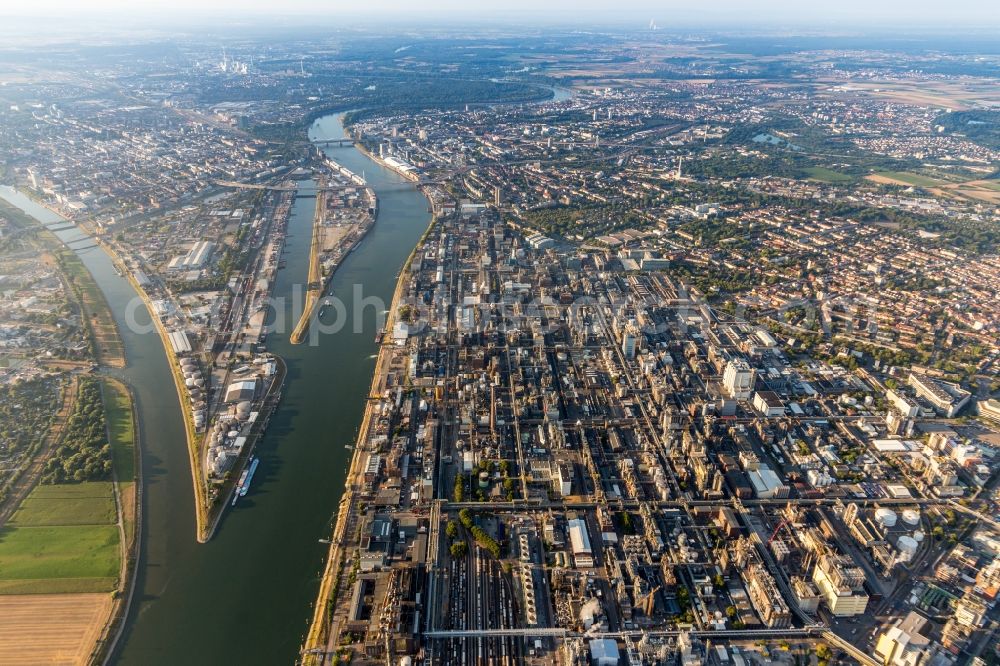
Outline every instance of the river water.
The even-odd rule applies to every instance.
[[[358,327],[351,302],[357,284],[365,297],[378,297],[388,308],[399,269],[430,221],[426,200],[410,182],[371,161],[352,146],[325,148],[330,157],[366,178],[379,197],[380,212],[375,226],[336,272],[330,288],[347,306],[347,325],[339,332],[320,335],[316,344],[289,345],[290,324],[267,338],[268,349],[284,358],[288,369],[283,398],[257,451],[261,461],[249,494],[228,512],[214,538],[204,546],[196,543],[190,474],[180,410],[165,352],[156,333],[134,333],[125,323],[126,306],[137,297],[129,282],[117,275],[108,256],[98,247],[78,252],[107,297],[120,328],[129,362],[122,374],[135,390],[140,421],[144,488],[142,550],[135,600],[115,662],[137,666],[223,664],[275,666],[294,663],[308,624],[327,548],[317,540],[330,534],[351,453],[344,446],[354,442],[374,367],[376,318],[375,307],[364,308]],[[285,320],[293,324],[291,293],[305,280],[315,199],[299,197],[293,206],[284,256],[288,266],[279,273],[273,296],[285,298]],[[17,193],[5,188],[0,194],[50,226],[60,226],[62,219]],[[308,132],[313,141],[345,138],[339,115],[320,118]],[[81,232],[74,228],[55,232],[66,242],[81,239]],[[149,321],[145,308],[138,308],[137,321]],[[337,315],[331,308],[324,321]]]

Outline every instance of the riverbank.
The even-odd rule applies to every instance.
[[[325,226],[329,212],[327,204],[331,183],[324,178],[318,182],[315,193],[316,200],[311,239],[305,298],[303,309],[289,339],[291,344],[298,345],[304,341],[315,312],[342,262],[368,234],[377,222],[378,214],[378,198],[374,191],[365,183],[364,179],[342,165],[327,157],[323,161],[333,171],[363,190],[368,200],[368,219],[351,226],[347,232]],[[321,262],[321,255],[335,250],[337,259],[324,268]]]
[[[316,656],[329,654],[329,642],[331,635],[328,628],[340,589],[340,578],[343,572],[344,554],[342,546],[345,531],[351,512],[355,509],[354,488],[362,482],[367,452],[364,445],[367,441],[374,413],[372,406],[378,397],[378,388],[382,384],[394,350],[392,343],[384,343],[380,346],[372,379],[367,395],[364,412],[355,442],[349,469],[345,481],[345,491],[340,503],[329,550],[314,607],[313,617],[302,650],[304,666],[321,666],[323,660],[316,661]],[[435,215],[400,268],[384,327],[387,332],[392,329],[413,259],[438,220]]]
[[[60,240],[58,236],[43,223],[4,199],[0,198],[0,214],[13,220],[19,225],[25,224],[39,227],[38,239],[41,246],[43,261],[46,254],[53,258],[71,300],[75,301],[84,327],[90,340],[93,358],[96,363],[118,368],[125,367],[125,357],[120,335],[105,297],[90,274],[83,265],[75,251]],[[45,207],[57,215],[54,209]],[[15,190],[27,196],[23,191]]]
[[[223,517],[230,506],[228,501],[236,491],[239,477],[235,470],[241,470],[249,463],[260,440],[265,434],[274,410],[278,405],[287,372],[287,367],[281,356],[274,356],[277,367],[267,393],[261,400],[261,413],[258,421],[259,425],[252,430],[236,462],[233,467],[233,471],[222,484],[217,499],[209,509],[207,534],[206,541],[211,540],[220,526]]]
[[[140,284],[117,248],[107,242],[90,225],[83,221],[76,221],[76,226],[84,236],[90,239],[106,253],[114,264],[123,268],[123,275],[142,300],[160,338],[164,351],[167,355],[183,417],[195,500],[196,538],[201,544],[207,541],[207,502],[203,472],[199,480],[200,459],[198,451],[198,442],[196,430],[190,410],[186,409],[186,394],[185,381],[169,340],[169,335],[154,307],[151,299],[144,286]],[[59,217],[69,221],[61,211],[49,204],[36,192],[30,189],[19,190],[22,194]],[[120,367],[125,366],[125,360],[123,351]]]
[[[182,423],[167,385],[171,380],[159,336],[122,329],[134,365],[127,373],[144,375],[135,381],[144,424],[144,497],[143,561],[128,625],[113,661],[118,666],[170,666],[188,661],[266,666],[295,663],[307,631],[328,550],[316,538],[330,534],[352,454],[343,445],[353,443],[365,410],[365,396],[379,350],[374,340],[382,324],[374,307],[354,314],[351,324],[320,336],[316,344],[289,345],[288,332],[300,313],[296,296],[307,270],[315,201],[304,197],[293,201],[282,259],[286,267],[274,274],[273,309],[267,317],[267,351],[283,360],[287,369],[281,400],[252,453],[260,460],[250,493],[226,512],[209,544],[201,545],[189,537],[194,513]],[[424,197],[399,176],[375,164],[350,145],[328,149],[327,154],[365,178],[380,200],[378,222],[350,255],[344,257],[325,292],[349,304],[359,284],[367,296],[389,303],[396,283],[395,269],[401,265],[430,221]],[[119,311],[134,295],[128,283],[108,268],[105,286],[117,295],[109,298]],[[313,130],[317,141],[343,137],[337,117],[329,117]],[[104,253],[90,253],[88,261],[104,260]],[[232,636],[250,636],[254,640],[234,641]],[[290,326],[279,334],[281,318]]]
[[[109,376],[105,368],[100,374],[100,395],[111,464],[111,489],[119,548],[117,581],[113,595],[80,593],[80,579],[70,580],[66,593],[24,594],[4,601],[15,604],[3,614],[9,619],[15,614],[36,629],[42,623],[64,636],[77,637],[68,644],[54,640],[47,631],[37,643],[31,643],[38,631],[24,632],[14,648],[13,656],[27,654],[41,663],[48,660],[43,654],[53,649],[52,658],[64,658],[69,654],[76,654],[81,663],[100,664],[108,659],[122,633],[136,587],[140,547],[142,485],[140,472],[141,454],[139,445],[138,416],[131,387],[122,380]],[[93,330],[96,360],[115,368],[126,368],[127,356],[111,306],[95,277],[67,241],[48,228],[48,224],[4,198],[3,206],[12,206],[42,227],[41,234],[65,271],[71,263],[73,288],[82,316],[101,323],[104,335],[98,337]],[[58,529],[50,526],[66,520],[75,542],[86,537],[80,530],[93,521],[93,531],[105,533],[99,495],[79,494],[82,489],[99,483],[45,485],[46,501],[49,505],[62,501],[66,516],[57,511],[43,518],[39,529]],[[67,390],[76,393],[84,375],[75,375]],[[53,444],[63,440],[66,418],[54,435]],[[44,463],[52,453],[51,445],[39,454],[39,462]],[[18,522],[23,526],[34,525],[29,511]],[[79,557],[93,557],[94,551],[82,550]],[[39,488],[37,476],[32,482],[31,495]],[[90,234],[82,233],[83,239],[98,241]],[[56,568],[59,576],[66,575],[62,569]],[[62,219],[60,213],[44,207]],[[52,554],[43,551],[42,559]],[[68,404],[76,412],[74,401]],[[59,493],[69,493],[66,500]]]
[[[204,471],[201,467],[198,438],[191,410],[186,408],[187,400],[185,379],[169,339],[169,335],[161,319],[157,314],[149,294],[139,283],[131,270],[127,266],[124,275],[142,300],[159,337],[168,361],[181,411],[181,416],[184,423],[186,444],[195,503],[195,521],[196,539],[200,544],[208,541],[207,497],[204,479]],[[115,262],[122,263],[121,257],[103,245]]]
[[[123,633],[126,619],[134,598],[138,569],[140,541],[138,537],[142,524],[141,497],[142,493],[141,464],[142,460],[138,429],[138,419],[133,392],[129,386],[120,380],[105,376],[102,380],[104,387],[105,410],[108,436],[115,462],[113,470],[122,546],[122,564],[121,585],[114,599],[109,619],[91,657],[90,664],[108,664],[117,644]]]
[[[185,433],[185,440],[193,491],[195,514],[195,539],[200,544],[207,543],[214,535],[228,506],[228,488],[233,485],[238,474],[229,474],[218,495],[211,496],[208,471],[204,463],[206,447],[206,434],[200,434],[192,412],[188,407],[188,391],[185,377],[181,365],[181,358],[174,352],[165,323],[158,314],[146,285],[141,284],[120,250],[113,244],[108,242],[85,222],[78,222],[77,227],[84,232],[108,254],[114,264],[122,268],[122,274],[143,301],[167,358],[181,410]],[[284,363],[279,360],[280,373],[270,385],[268,396],[280,393],[284,379]],[[233,468],[238,469],[248,460],[252,446],[246,446]],[[271,408],[267,408],[264,417],[270,416]],[[47,206],[49,210],[59,214],[57,210]]]
[[[410,181],[416,183],[420,181],[420,175],[414,170],[404,170],[369,151],[365,145],[360,141],[358,137],[352,134],[357,150],[374,162]]]
[[[299,319],[289,338],[291,344],[300,344],[304,339],[317,304],[326,288],[326,281],[323,276],[320,261],[320,251],[322,231],[322,225],[326,209],[326,192],[320,187],[325,184],[321,179],[317,187],[315,195],[315,207],[309,255],[309,265],[306,282],[305,302]]]

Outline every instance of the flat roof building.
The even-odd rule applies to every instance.
[[[578,518],[568,521],[568,530],[574,559],[576,566],[589,568],[594,566],[593,554],[585,519]]]
[[[779,417],[785,415],[785,408],[784,404],[780,398],[775,392],[767,390],[762,390],[755,393],[753,400],[753,406],[759,413],[767,417]]]
[[[917,395],[931,403],[939,414],[947,418],[952,418],[967,404],[971,397],[971,393],[963,389],[956,384],[941,381],[915,373],[911,373],[908,379],[908,384],[913,387]]]
[[[591,664],[594,666],[615,666],[619,665],[620,655],[616,641],[612,639],[592,639],[589,644],[591,656]]]

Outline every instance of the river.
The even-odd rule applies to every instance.
[[[128,665],[233,664],[271,666],[294,663],[309,621],[327,548],[317,540],[329,535],[351,454],[344,445],[353,444],[374,368],[376,323],[374,307],[365,309],[360,334],[351,319],[341,332],[321,335],[317,345],[287,343],[291,326],[267,338],[268,349],[284,358],[288,368],[283,398],[257,451],[261,461],[249,494],[227,515],[212,541],[203,545],[196,543],[189,467],[181,415],[167,359],[156,333],[139,334],[125,326],[125,307],[137,296],[128,282],[116,274],[109,257],[99,248],[78,252],[107,297],[121,330],[129,364],[121,373],[135,390],[140,421],[144,484],[142,550],[135,600],[115,662]],[[352,146],[325,148],[327,155],[359,174],[363,172],[380,199],[377,223],[335,274],[331,286],[352,317],[351,297],[355,283],[363,286],[363,295],[390,302],[397,272],[430,221],[426,200],[410,182],[375,163]],[[307,273],[314,198],[297,198],[292,210],[285,252],[286,269],[280,272],[273,295],[286,298],[286,321],[293,323],[291,296],[294,286],[303,282]],[[7,188],[0,195],[52,227],[62,224],[62,218]],[[345,138],[338,114],[319,119],[308,131],[313,141]],[[81,231],[73,228],[55,232],[66,242],[82,238]],[[138,320],[149,321],[143,307]]]

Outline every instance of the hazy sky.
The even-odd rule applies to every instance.
[[[753,1],[725,0],[497,0],[85,0],[0,0],[0,15],[59,15],[86,13],[112,13],[120,15],[164,14],[179,18],[224,13],[236,18],[265,14],[288,16],[307,14],[325,18],[352,15],[362,18],[402,19],[423,16],[430,20],[451,19],[461,20],[487,15],[529,20],[542,17],[573,22],[593,20],[633,20],[655,18],[660,25],[725,22],[729,25],[743,21],[757,25],[772,21],[782,24],[807,24],[823,27],[832,23],[840,24],[889,26],[893,24],[938,26],[953,25],[975,25],[981,28],[1000,27],[1000,0],[818,0],[779,0]]]

